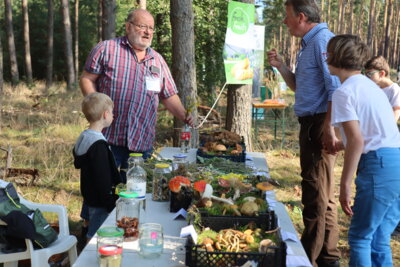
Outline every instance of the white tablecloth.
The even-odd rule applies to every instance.
[[[183,220],[173,220],[173,213],[169,213],[169,202],[155,202],[151,201],[151,195],[147,194],[146,207],[147,213],[144,219],[145,222],[154,222],[162,224],[164,229],[164,251],[160,258],[151,260],[142,258],[137,254],[138,248],[138,241],[128,242],[124,242],[124,248],[122,264],[123,267],[137,266],[144,267],[150,267],[154,266],[159,267],[180,266],[184,266],[185,258],[185,239],[179,237],[180,229],[188,224]],[[278,218],[278,224],[281,228],[281,233],[285,240],[288,246],[287,267],[312,267],[299,240],[296,232],[284,205],[275,200],[275,196],[272,192],[266,196],[270,206],[275,212]],[[97,260],[96,245],[97,240],[95,236],[85,248],[74,265],[74,267],[87,267],[98,266]],[[269,171],[265,157],[263,153],[255,152],[248,152],[249,160],[245,163],[254,167],[263,174],[269,177]],[[166,147],[161,150],[160,154],[163,158],[172,159],[174,154],[180,154],[180,148]],[[115,209],[107,219],[102,226],[115,226]],[[196,161],[196,149],[191,149],[187,154],[190,162]]]

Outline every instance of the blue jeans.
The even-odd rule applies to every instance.
[[[82,208],[80,216],[85,220],[89,221],[87,236],[85,237],[89,238],[92,238],[103,223],[109,215],[108,211],[104,208],[100,207],[92,207],[83,202]]]
[[[107,210],[105,208],[97,207],[92,207],[88,206],[89,210],[89,225],[88,229],[87,238],[92,238],[103,223],[107,218],[109,214]]]
[[[125,171],[128,167],[128,162],[127,162],[130,153],[142,153],[143,155],[143,159],[145,160],[151,157],[153,150],[154,149],[152,149],[145,151],[131,151],[127,148],[128,147],[111,145],[110,147],[113,153],[116,163],[118,169],[119,167],[121,178],[123,183],[126,183],[126,171]]]
[[[356,193],[353,210],[354,214],[352,218],[348,236],[350,248],[350,261],[349,265],[353,267],[385,266],[392,266],[392,257],[390,245],[391,234],[395,228],[400,219],[400,148],[382,148],[362,155],[358,167],[358,173],[355,181],[356,187]]]

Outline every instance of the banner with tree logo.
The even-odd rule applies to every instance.
[[[251,84],[254,76],[254,66],[251,61],[254,54],[255,44],[254,34],[255,34],[254,28],[255,6],[252,4],[231,1],[228,6],[228,24],[223,54],[226,78],[228,84]]]

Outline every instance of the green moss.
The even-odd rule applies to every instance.
[[[216,238],[216,235],[217,237],[218,233],[212,230],[205,230],[201,232],[198,236],[198,242],[196,243],[201,244],[202,244],[203,240],[206,238],[210,238],[214,240],[215,242]]]

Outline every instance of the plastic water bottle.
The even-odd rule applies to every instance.
[[[129,164],[131,164],[129,169],[127,173],[127,191],[131,191],[136,193],[138,199],[144,199],[146,194],[147,174],[145,170],[143,168],[143,161],[142,154],[140,153],[132,153],[131,155],[130,153],[130,158],[128,161]]]
[[[191,130],[188,124],[185,124],[180,134],[180,144],[181,152],[184,153],[188,153],[190,145],[191,134]]]

